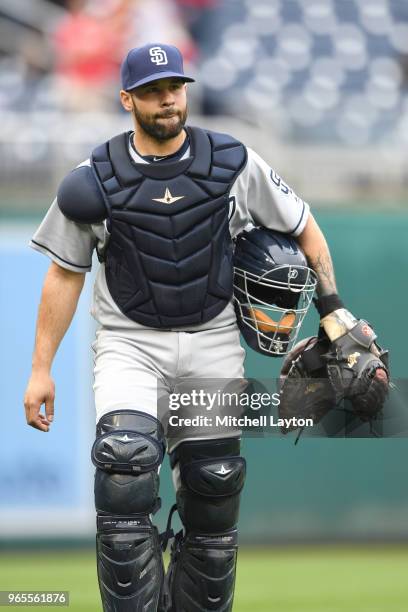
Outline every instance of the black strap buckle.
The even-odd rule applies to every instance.
[[[169,514],[165,531],[159,534],[160,543],[163,553],[167,550],[168,542],[175,537],[174,531],[171,527],[172,518],[177,509],[177,504],[174,504],[171,508]]]

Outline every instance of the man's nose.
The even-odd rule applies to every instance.
[[[164,90],[162,91],[161,100],[161,104],[164,106],[170,106],[174,104],[175,100],[173,92],[170,90]]]

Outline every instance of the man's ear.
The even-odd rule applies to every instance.
[[[126,111],[131,112],[133,109],[133,104],[132,100],[131,95],[130,93],[124,90],[120,90],[120,99],[123,107]]]

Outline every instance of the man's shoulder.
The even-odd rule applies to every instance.
[[[109,156],[109,152],[112,148],[127,149],[129,145],[129,139],[132,132],[131,130],[126,131],[115,134],[106,140],[94,146],[91,153],[90,157],[91,159],[90,163],[101,158],[103,159]]]
[[[90,158],[87,158],[76,166],[76,168],[84,167],[89,166],[91,165],[91,161]]]
[[[222,147],[227,147],[228,145],[235,146],[241,145],[246,148],[244,144],[239,140],[230,134],[209,129],[205,128],[198,128],[195,126],[190,126],[191,129],[201,129],[207,134],[215,148]]]
[[[66,218],[75,222],[89,224],[101,223],[107,217],[107,212],[102,194],[96,180],[95,175],[91,167],[91,161],[88,159],[81,163],[65,176],[58,187],[56,200],[59,208]]]

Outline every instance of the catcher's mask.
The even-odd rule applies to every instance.
[[[260,353],[272,356],[280,357],[288,353],[294,344],[306,313],[310,306],[317,282],[316,274],[307,266],[306,257],[295,240],[291,236],[260,227],[255,227],[247,231],[243,231],[236,239],[234,258],[234,300],[239,328],[249,346]]]

